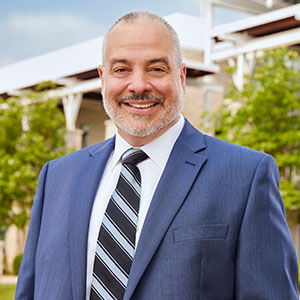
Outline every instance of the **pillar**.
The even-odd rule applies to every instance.
[[[70,94],[68,95],[67,95],[62,98],[63,106],[66,122],[67,131],[65,137],[66,141],[66,145],[68,149],[73,149],[77,150],[82,148],[82,139],[83,131],[80,129],[76,129],[76,122],[80,108],[82,100],[82,94]]]
[[[109,119],[104,121],[105,129],[105,139],[107,139],[113,136],[116,132],[116,128],[112,120]]]

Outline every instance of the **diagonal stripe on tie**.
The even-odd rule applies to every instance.
[[[106,211],[107,213],[111,218],[115,224],[115,225],[123,235],[127,236],[130,242],[134,245],[135,239],[135,235],[136,225],[131,222],[126,216],[123,211],[116,206],[114,201],[112,201],[112,205],[109,206]]]
[[[111,201],[115,202],[118,207],[123,210],[125,214],[129,217],[133,224],[137,224],[137,221],[138,217],[136,213],[134,211],[129,205],[126,201],[126,199],[124,199],[122,195],[120,195],[116,190],[111,199]]]
[[[122,300],[126,287],[135,250],[135,246],[136,228],[138,217],[141,188],[141,175],[136,165],[149,157],[141,150],[137,149],[129,149],[122,157],[122,164],[120,176],[115,190],[107,206],[99,233],[96,250],[90,299],[93,300]]]
[[[118,246],[120,247],[125,250],[130,257],[133,257],[134,252],[134,248],[132,244],[126,238],[114,225],[106,216],[104,216],[102,225],[105,229],[108,232],[115,242],[117,247]],[[101,242],[101,239],[98,240]]]
[[[137,214],[139,206],[139,201],[140,197],[139,196],[123,178],[121,175],[118,182],[117,190],[119,194],[123,196],[123,198],[125,198],[128,204],[129,205],[133,208],[136,213]]]
[[[120,247],[115,245],[115,241],[107,231],[103,228],[103,230],[101,230],[102,240],[102,245],[98,240],[98,244],[111,256],[111,259],[116,261],[127,274],[129,274],[130,269],[132,261],[132,258]]]

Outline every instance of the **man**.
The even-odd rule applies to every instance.
[[[32,212],[31,222],[17,287],[16,299],[67,300],[71,299],[184,300],[202,299],[207,300],[248,299],[288,300],[298,299],[297,282],[297,260],[285,219],[284,210],[278,187],[278,169],[273,159],[268,155],[226,143],[200,133],[181,116],[185,86],[186,66],[181,62],[180,48],[176,33],[165,21],[158,16],[147,12],[128,13],[116,22],[105,37],[103,49],[103,66],[98,69],[102,81],[104,104],[107,113],[117,126],[118,132],[114,138],[48,163],[42,170]],[[143,156],[144,161],[127,164],[126,159],[137,152]],[[137,202],[137,208],[133,209],[129,199],[122,190],[127,190]],[[128,236],[121,223],[134,230]]]

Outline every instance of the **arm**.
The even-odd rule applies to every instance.
[[[266,155],[261,160],[256,169],[249,192],[248,200],[240,230],[236,260],[236,299],[241,300],[281,300],[285,299],[290,300],[299,299],[298,290],[298,278],[297,259],[289,230],[286,221],[283,203],[279,191],[279,178],[278,169],[275,160],[271,157]]]
[[[44,191],[46,174],[47,174],[48,164],[46,164],[43,168],[40,174],[38,186],[33,205],[32,210],[30,224],[26,244],[19,274],[15,297],[15,300],[34,300],[34,291],[35,269],[35,259],[36,251],[38,243],[39,235],[43,206]]]

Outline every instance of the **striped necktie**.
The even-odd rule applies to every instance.
[[[123,154],[121,171],[116,188],[113,193],[108,204],[100,229],[97,242],[94,266],[93,270],[90,300],[119,300],[123,299],[135,250],[135,245],[136,229],[138,217],[141,188],[141,175],[136,165],[149,157],[141,150],[131,148]]]

